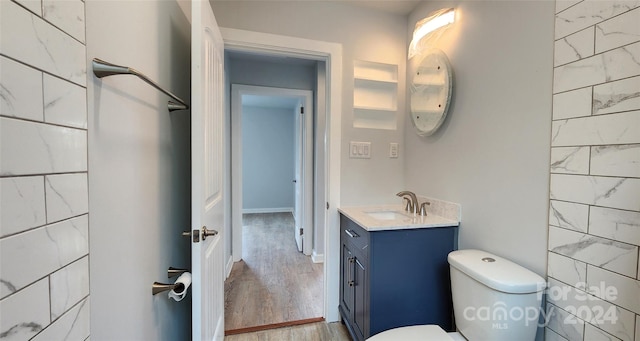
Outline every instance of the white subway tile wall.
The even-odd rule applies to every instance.
[[[569,1],[557,0],[556,7],[552,138],[550,171],[551,175],[550,193],[548,278],[551,289],[547,290],[549,318],[545,335],[547,340],[615,340],[640,341],[640,61],[640,0],[595,0]]]
[[[0,320],[0,329],[5,336],[3,339],[10,340],[28,340],[35,335],[42,331],[43,327],[50,324],[49,299],[49,287],[48,278],[44,278],[27,287],[18,294],[7,297],[0,301],[0,315],[3,317]]]
[[[84,2],[82,1],[43,0],[43,18],[56,26],[79,41],[83,43],[85,42],[85,15]]]
[[[3,30],[2,39],[0,45],[3,55],[13,58],[31,66],[86,87],[86,49],[84,44],[54,26],[42,18],[27,11],[13,2],[3,0],[0,4],[2,24],[12,30]],[[79,2],[81,0],[68,0]],[[58,0],[61,4],[64,0]]]
[[[593,114],[597,115],[632,110],[640,107],[640,95],[637,90],[640,89],[640,77],[633,77],[618,81],[605,83],[605,84],[595,86],[593,90]]]
[[[558,40],[555,43],[554,66],[558,66],[594,55],[594,49],[595,45],[594,38],[594,26],[588,28]]]
[[[561,201],[551,200],[550,204],[549,219],[550,225],[586,233],[588,228],[588,217],[589,207],[586,205]]]
[[[0,340],[89,340],[89,280],[88,205],[86,63],[84,2],[80,0],[2,0],[1,4],[0,42],[0,183]]]
[[[567,339],[554,332],[554,331],[548,328],[545,331],[545,338],[543,338],[547,341],[567,341]]]
[[[35,337],[31,340],[36,341],[67,340],[85,340],[89,334],[90,305],[89,298],[86,298],[69,310],[61,317]]]
[[[586,283],[586,272],[587,264],[575,259],[554,253],[550,253],[548,259],[548,275],[561,281],[575,286],[579,286],[579,283]]]
[[[640,177],[640,144],[634,144],[632,145],[619,145],[597,146],[590,147],[592,151],[591,164],[591,174],[597,175],[612,176]]]
[[[47,210],[47,222],[49,223],[88,213],[88,181],[86,173],[77,173],[75,174],[65,174],[49,175],[45,176],[45,190]]]
[[[581,174],[589,174],[589,169],[590,147],[559,147],[553,149],[551,152],[551,168],[553,172],[558,173]]]
[[[33,177],[22,177],[0,178],[0,199],[2,204],[0,208],[0,237],[21,232],[31,228],[44,225],[46,222],[44,184],[44,176],[35,176]]]
[[[88,275],[89,263],[88,257],[85,257],[57,271],[50,276],[51,310],[51,319],[55,320],[77,303],[89,295],[89,279]]]
[[[553,330],[562,337],[568,340],[582,340],[584,336],[584,326],[585,322],[581,320],[575,320],[576,323],[565,323],[565,321],[573,319],[570,313],[551,304],[548,304],[547,309],[548,327]]]
[[[0,112],[3,116],[10,117],[18,117],[30,120],[38,121],[42,121],[44,116],[42,92],[33,90],[42,88],[42,72],[19,63],[7,58],[0,56],[0,78],[2,81],[2,87],[0,90],[2,93],[2,100],[0,103]]]
[[[44,116],[46,122],[71,127],[85,129],[87,128],[87,117],[74,108],[87,106],[86,101],[86,90],[82,87],[70,82],[45,74],[44,77]]]
[[[578,117],[590,116],[592,109],[592,91],[591,87],[584,88],[556,94],[553,97],[553,118],[554,120]]]
[[[585,325],[584,336],[584,340],[597,341],[606,341],[621,340],[593,326],[592,324],[586,323]]]

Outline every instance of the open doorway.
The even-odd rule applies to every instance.
[[[314,129],[313,91],[304,90],[234,84],[231,88],[232,98],[231,138],[232,180],[232,214],[234,221],[242,220],[242,214],[253,213],[272,213],[289,212],[293,214],[294,228],[291,232],[296,242],[298,249],[306,255],[311,255],[313,247],[314,218],[313,196],[314,192]],[[242,257],[243,249],[241,224],[236,224],[232,230],[233,261],[237,263]]]
[[[316,150],[314,164],[316,189],[314,201],[316,230],[312,257],[318,261],[322,262],[324,279],[323,316],[327,322],[339,321],[338,305],[339,301],[339,229],[333,227],[339,226],[340,187],[342,92],[342,48],[339,44],[279,35],[225,28],[221,28],[226,52],[239,52],[253,54],[275,56],[282,58],[300,58],[317,61],[317,94],[318,98],[315,102],[318,110],[315,124]],[[225,251],[228,272],[233,262],[234,247],[231,243],[231,238],[226,238]],[[225,221],[225,235],[229,237],[232,233],[232,227],[240,223],[231,219]],[[227,92],[230,99],[230,83],[227,76]],[[228,137],[231,133],[231,128],[229,124],[226,129]],[[231,169],[227,169],[227,174],[232,178]],[[225,157],[230,160],[230,150]],[[225,75],[231,73],[226,68]],[[231,64],[225,62],[225,68]],[[230,114],[230,105],[226,108]],[[232,192],[230,188],[227,193]]]
[[[233,265],[230,275],[225,284],[225,330],[230,334],[324,320],[324,265],[312,261],[314,222],[314,91],[306,90],[236,84],[231,84],[231,133],[232,215],[234,223],[232,227]],[[259,64],[266,59],[273,63],[273,59],[254,56],[242,60],[240,69],[244,73],[251,68],[248,64]],[[311,84],[315,85],[316,61],[298,62],[313,71]],[[288,59],[288,70],[296,62]],[[262,63],[263,70],[269,66]]]

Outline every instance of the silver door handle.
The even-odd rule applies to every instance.
[[[205,225],[204,227],[203,225],[202,230],[202,240],[206,240],[206,238],[210,236],[214,236],[218,234],[218,231],[214,230],[208,230]]]

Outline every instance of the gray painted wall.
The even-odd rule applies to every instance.
[[[231,84],[237,84],[305,90],[315,90],[315,66],[312,64],[295,64],[289,63],[285,60],[262,61],[257,58],[244,58],[232,54],[229,59],[230,63],[230,80]]]
[[[343,139],[341,167],[341,205],[368,204],[398,202],[395,193],[404,188],[403,155],[402,151],[403,129],[392,131],[353,128],[353,60],[360,60],[397,64],[399,75],[398,98],[404,98],[405,94],[406,53],[407,43],[406,38],[407,22],[405,17],[352,6],[344,3],[331,1],[211,1],[219,26],[340,43],[343,45],[343,80],[342,135]],[[351,140],[372,142],[372,158],[367,160],[348,158],[348,144]],[[401,156],[396,159],[387,158],[389,142],[400,142]],[[405,102],[398,101],[398,127],[404,126]]]
[[[90,260],[91,300],[91,338],[97,340],[190,340],[191,295],[181,302],[169,301],[166,294],[151,296],[151,286],[154,281],[166,282],[168,266],[190,268],[190,242],[180,234],[190,227],[190,111],[167,112],[167,97],[133,76],[116,76],[99,80],[89,75],[88,86],[89,130],[89,167],[92,171],[89,179],[90,235],[91,256]],[[174,1],[92,1],[86,3],[87,17],[87,59],[98,57],[108,61],[134,67],[190,103],[190,2],[183,2],[184,10]]]
[[[294,134],[294,109],[270,108],[243,106],[242,119],[242,164],[243,172],[242,177],[243,185],[242,189],[243,209],[250,211],[263,211],[267,212],[271,209],[294,209],[294,187],[292,181],[295,177],[294,152],[295,139]]]
[[[546,256],[549,177],[549,161],[553,51],[554,2],[544,1],[448,1],[444,2],[424,2],[409,16],[408,35],[412,34],[415,23],[437,9],[454,6],[459,14],[456,24],[444,34],[437,45],[449,56],[454,72],[454,94],[449,115],[440,130],[430,137],[418,137],[409,121],[405,124],[406,161],[404,166],[407,188],[421,194],[462,204],[462,220],[459,237],[459,247],[482,249],[510,259],[542,275],[546,274]]]

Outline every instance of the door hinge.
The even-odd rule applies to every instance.
[[[299,234],[299,235],[303,235],[303,230],[305,229],[301,228],[300,227]]]
[[[326,209],[329,209],[329,204],[327,201],[326,205]]]
[[[304,107],[300,107],[300,114],[304,114]]]

